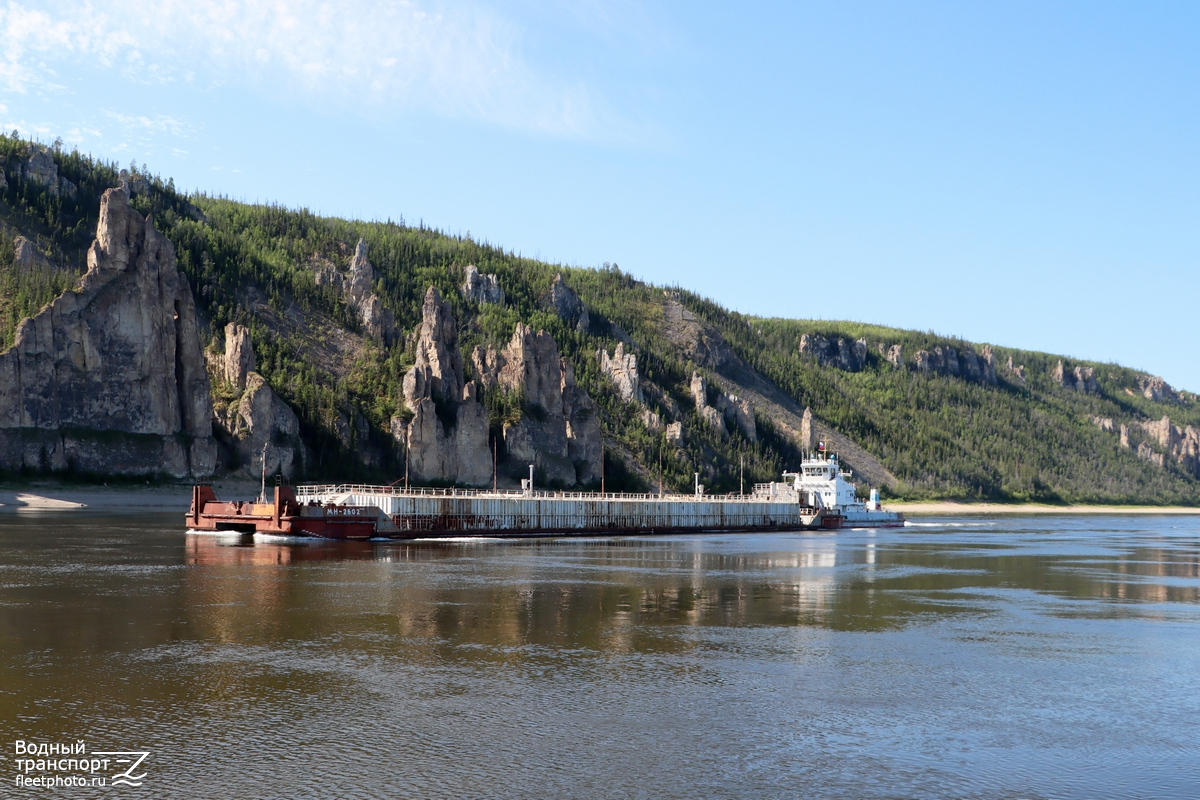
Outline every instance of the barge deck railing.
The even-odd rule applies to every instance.
[[[306,484],[293,487],[297,499],[302,502],[319,496],[340,495],[371,495],[389,497],[514,499],[545,499],[591,501],[611,500],[620,501],[715,502],[733,502],[760,503],[774,499],[768,491],[756,491],[751,494],[730,493],[721,495],[673,493],[580,492],[548,490],[491,490],[456,488],[418,487],[400,487],[359,484]]]

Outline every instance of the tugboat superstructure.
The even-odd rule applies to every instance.
[[[857,486],[850,482],[851,473],[841,470],[837,454],[827,454],[822,445],[817,452],[803,459],[800,471],[796,473],[784,473],[785,479],[791,478],[802,503],[837,514],[842,517],[841,527],[847,528],[888,527],[902,527],[905,522],[903,514],[886,510],[881,506],[877,490],[872,489],[869,500],[865,502],[857,499]]]

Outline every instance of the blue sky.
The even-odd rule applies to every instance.
[[[1200,265],[1200,5],[1193,3],[663,3],[533,0],[498,3],[128,0],[89,4],[10,0],[0,11],[0,125],[126,163],[134,159],[184,187],[355,217],[419,221],[549,260],[586,266],[612,262],[645,280],[690,287],[744,313],[862,320],[1119,363],[1159,373],[1177,387],[1200,391],[1200,335],[1196,320]]]

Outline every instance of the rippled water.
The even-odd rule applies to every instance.
[[[1195,797],[1200,794],[1200,519],[1174,517],[1022,517],[936,520],[894,531],[392,544],[268,543],[183,534],[177,516],[75,514],[0,514],[0,796],[41,796],[50,790],[13,789],[15,740],[87,741],[89,750],[147,750],[145,793],[158,797],[846,797]],[[84,796],[100,790],[58,789],[54,796]]]

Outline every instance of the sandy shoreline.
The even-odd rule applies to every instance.
[[[186,511],[190,505],[191,485],[87,487],[59,487],[30,485],[22,487],[0,487],[0,511],[19,510],[60,510],[83,509],[110,511]],[[939,501],[935,502],[890,502],[886,507],[909,515],[1066,514],[1200,515],[1200,507],[1156,506],[1072,505],[973,503]],[[260,488],[258,482],[230,481],[215,484],[219,496],[237,498],[250,498],[257,495]]]
[[[191,503],[191,485],[137,486],[52,487],[31,485],[22,487],[0,486],[0,511],[21,510],[82,510],[123,511],[173,511],[186,512]],[[257,482],[229,482],[215,484],[218,494],[238,498],[250,498],[258,494],[260,486]]]

